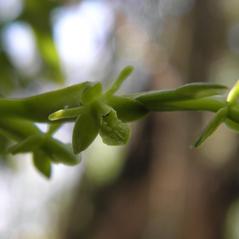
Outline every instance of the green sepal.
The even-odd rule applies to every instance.
[[[118,119],[116,111],[112,110],[107,115],[103,116],[102,120],[102,124],[100,130],[100,136],[101,136],[104,143],[108,145],[123,145],[127,143],[130,135],[130,130],[127,124]]]
[[[195,142],[193,146],[196,147],[200,146],[210,135],[212,135],[219,126],[222,123],[226,120],[227,116],[228,108],[226,107],[220,109],[209,123],[208,125],[203,131]]]
[[[8,148],[8,152],[13,153],[11,154],[24,153],[28,152],[33,151],[37,148],[38,148],[42,145],[44,140],[42,136],[43,135],[33,135],[31,136],[30,136],[16,144]]]
[[[85,89],[81,97],[81,103],[83,104],[87,104],[91,102],[95,99],[99,97],[100,95],[101,97],[102,91],[102,84],[99,82],[95,83],[92,83],[92,86],[89,87]]]
[[[48,121],[48,118],[50,114],[60,109],[62,109],[80,106],[81,101],[81,97],[83,93],[87,88],[91,86],[90,82],[85,82],[79,84],[70,86],[62,89],[56,90],[33,96],[21,99],[20,101],[15,101],[20,103],[21,110],[20,117],[24,116],[23,117],[32,121],[39,122],[44,122]]]
[[[43,175],[47,178],[50,178],[51,176],[52,171],[51,162],[50,158],[44,152],[40,150],[36,150],[33,154],[33,163],[36,169]]]
[[[203,83],[190,83],[173,90],[159,90],[139,93],[134,96],[133,97],[147,107],[153,107],[159,105],[164,102],[169,103],[173,101],[187,100],[207,97],[224,93],[227,89],[227,87],[222,85],[217,84]]]
[[[113,83],[109,90],[107,90],[106,95],[112,95],[119,89],[122,84],[128,77],[133,71],[135,69],[131,66],[126,66],[120,73],[116,80]]]
[[[95,139],[99,132],[100,126],[101,123],[97,113],[89,107],[82,113],[77,117],[73,131],[72,140],[73,151],[76,155],[77,154],[86,149],[93,141]]]
[[[225,93],[228,88],[226,86],[218,84],[204,83],[196,82],[194,83],[190,83],[180,87],[175,90],[175,93],[181,96],[193,98],[201,98],[210,96],[217,95]]]

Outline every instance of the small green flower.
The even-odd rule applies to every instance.
[[[96,83],[87,88],[82,92],[81,99],[81,106],[59,110],[49,115],[49,120],[53,121],[58,120],[71,119],[75,120],[72,138],[72,146],[75,154],[79,153],[86,149],[94,140],[98,134],[100,134],[104,143],[111,145],[121,145],[127,143],[130,135],[130,130],[127,124],[122,122],[118,117],[116,111],[111,107],[110,102],[112,103],[112,99],[116,99],[118,103],[117,105],[124,105],[126,109],[118,109],[122,118],[130,118],[125,116],[130,109],[126,107],[136,108],[135,113],[136,117],[140,117],[137,115],[145,115],[146,111],[141,104],[132,99],[125,97],[119,98],[112,96],[119,88],[126,78],[130,75],[133,70],[133,67],[128,66],[122,70],[119,76],[109,89],[103,95],[102,91],[102,87],[101,83]],[[130,112],[131,115],[134,115],[134,112]],[[141,113],[136,112],[141,110]]]

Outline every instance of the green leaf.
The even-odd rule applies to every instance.
[[[51,176],[51,161],[47,155],[43,152],[40,150],[36,150],[33,154],[33,163],[36,169],[43,175],[48,178],[52,177]]]
[[[84,111],[86,112],[81,113],[76,120],[75,125],[73,131],[72,144],[74,153],[79,153],[84,150],[91,144],[98,134],[100,126],[100,118],[98,117],[96,112],[95,112],[90,108],[89,108]]]
[[[209,123],[208,125],[203,131],[196,141],[193,146],[196,147],[200,146],[213,132],[217,129],[222,122],[224,122],[227,117],[228,108],[226,107],[220,109]]]
[[[50,34],[38,31],[37,32],[35,28],[34,34],[35,32],[36,41],[41,58],[43,62],[44,67],[44,71],[51,80],[58,82],[64,82],[64,79],[62,71],[60,64],[60,60],[58,52],[56,48],[55,42]]]
[[[122,145],[127,143],[130,135],[130,130],[127,124],[118,119],[116,111],[113,110],[110,112],[102,118],[102,123],[100,131],[100,134],[104,143],[110,145]]]
[[[28,137],[22,141],[10,147],[9,147],[8,151],[13,154],[22,153],[31,152],[29,151],[34,151],[35,149],[40,147],[43,143],[43,137],[40,135],[33,135]]]
[[[106,93],[106,95],[112,95],[119,89],[122,84],[131,73],[133,72],[134,68],[131,66],[126,66],[120,73],[118,77],[113,83],[109,90]]]

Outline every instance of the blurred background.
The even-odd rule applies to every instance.
[[[48,181],[35,170],[31,162],[31,155],[25,154],[14,156],[5,155],[9,141],[0,135],[0,238],[7,239],[152,239],[239,239],[239,180],[238,135],[222,126],[199,150],[191,149],[190,145],[211,116],[209,113],[191,112],[174,112],[172,113],[154,113],[132,125],[133,132],[129,145],[122,147],[111,147],[104,145],[98,137],[91,147],[82,155],[83,161],[76,167],[55,166],[52,179]],[[57,0],[0,0],[0,97],[23,97],[85,81],[101,81],[106,86],[112,82],[122,67],[130,64],[135,67],[135,72],[123,86],[121,92],[126,93],[157,89],[168,89],[190,82],[208,82],[221,83],[231,87],[239,76],[239,1],[235,0],[136,0]],[[67,124],[55,136],[67,144],[71,141],[72,125]],[[44,131],[47,125],[37,124]]]

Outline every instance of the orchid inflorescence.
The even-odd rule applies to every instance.
[[[215,115],[193,145],[198,148],[217,128],[220,124],[224,123],[234,130],[239,131],[239,105],[237,101],[239,96],[239,83],[237,82],[226,98],[227,87],[219,84],[201,83],[195,83],[187,84],[172,90],[159,90],[119,96],[115,94],[125,80],[133,72],[133,67],[127,66],[121,72],[110,88],[104,91],[101,83],[85,82],[58,90],[20,99],[0,99],[0,110],[1,114],[0,125],[0,133],[17,143],[8,148],[8,152],[13,154],[29,152],[33,153],[33,163],[40,172],[48,178],[51,174],[51,167],[52,163],[61,163],[71,165],[79,163],[80,161],[78,154],[86,149],[94,140],[99,133],[103,142],[108,145],[120,145],[127,144],[130,136],[130,129],[127,123],[141,118],[154,111],[158,112],[165,111],[208,111],[215,112]],[[72,138],[72,146],[67,145],[54,138],[53,135],[65,122],[74,122]],[[41,132],[34,123],[43,122],[48,123],[49,127],[46,133]]]

